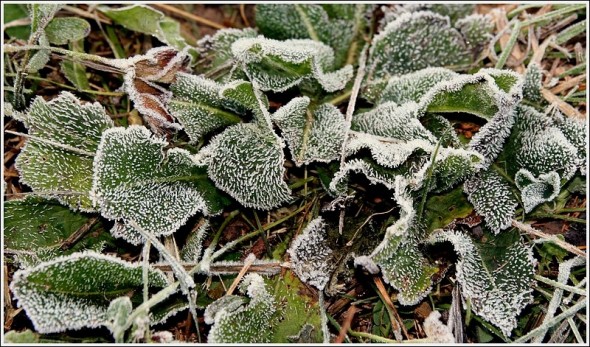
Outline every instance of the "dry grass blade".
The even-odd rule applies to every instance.
[[[572,253],[581,257],[586,257],[586,253],[582,251],[576,247],[566,242],[559,239],[553,235],[550,235],[536,229],[529,225],[513,220],[512,222],[512,226],[531,235],[539,237],[549,241],[553,242],[564,249]]]
[[[394,332],[401,330],[406,338],[406,339],[411,340],[411,338],[408,333],[407,329],[405,327],[401,318],[389,296],[380,277],[373,277],[374,281],[379,293],[387,307],[389,308],[388,313],[390,310],[393,314],[393,317],[389,317],[391,318],[392,327]]]
[[[581,114],[581,113],[568,103],[564,101],[549,90],[542,88],[541,91],[541,95],[550,103],[556,106],[558,109],[569,117],[579,118],[577,119],[585,120],[585,116]]]
[[[232,295],[233,292],[239,283],[242,278],[256,259],[256,257],[251,253],[245,260],[244,265],[233,282],[230,287],[227,291],[225,295],[227,296]]]
[[[350,327],[355,314],[360,310],[354,306],[350,306],[345,315],[345,320],[341,326],[339,334],[333,343],[342,343],[344,340],[346,336],[347,332]]]

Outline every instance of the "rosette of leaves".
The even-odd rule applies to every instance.
[[[586,161],[585,136],[585,124],[557,113],[553,117],[543,114],[530,107],[519,105],[514,113],[514,124],[511,129],[510,135],[498,156],[496,164],[472,178],[465,184],[465,190],[471,203],[479,214],[485,217],[486,224],[496,233],[510,226],[518,202],[520,201],[526,213],[530,212],[538,205],[556,198],[564,184],[577,173],[585,176],[585,165],[579,165]]]
[[[10,288],[18,302],[19,306],[23,307],[39,333],[54,333],[85,328],[96,328],[102,326],[108,326],[110,322],[108,312],[110,301],[121,296],[142,288],[143,284],[142,265],[130,263],[115,257],[87,251],[53,259],[28,269],[17,271],[14,275]],[[158,270],[150,269],[148,273],[149,285],[157,288],[161,288],[167,285],[166,276]]]
[[[90,195],[92,184],[93,161],[103,132],[112,127],[113,123],[99,103],[83,104],[73,95],[67,92],[62,92],[58,97],[48,102],[40,97],[36,98],[26,113],[18,113],[14,117],[23,122],[29,131],[27,143],[16,160],[16,166],[19,171],[21,182],[30,186],[37,195],[48,197],[54,197],[63,204],[68,206],[74,210],[89,211],[95,211],[95,207],[92,203]]]

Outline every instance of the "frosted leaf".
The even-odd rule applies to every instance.
[[[291,258],[292,269],[303,282],[314,286],[320,290],[323,290],[330,279],[331,273],[335,270],[336,264],[331,261],[333,250],[326,245],[326,236],[327,234],[326,225],[322,217],[318,217],[310,222],[303,231],[293,242],[288,251]]]
[[[435,159],[435,163],[430,181],[430,186],[427,190],[436,193],[445,191],[468,178],[473,176],[479,169],[480,164],[484,159],[479,153],[472,151],[460,149],[446,148],[441,148],[438,153]],[[420,171],[418,177],[422,176]]]
[[[203,161],[208,164],[208,173],[217,187],[230,195],[244,206],[267,210],[276,207],[290,199],[290,190],[283,178],[285,170],[283,164],[285,159],[283,151],[284,143],[268,128],[251,124],[241,124],[231,126],[211,140],[210,144],[201,151],[200,155]]]
[[[447,66],[464,66],[471,62],[471,55],[463,38],[457,30],[451,27],[448,18],[432,12],[417,12],[413,13],[404,13],[391,23],[387,24],[381,32],[374,37],[367,66],[369,67],[368,73],[375,79],[380,79],[415,71],[428,67]]]
[[[425,128],[431,132],[440,142],[443,147],[461,148],[461,143],[455,130],[453,126],[450,121],[440,114],[434,113],[428,113],[420,119]]]
[[[84,39],[90,32],[91,28],[89,23],[85,19],[74,17],[62,17],[58,18],[55,18],[51,20],[45,29],[45,32],[50,43],[57,45],[64,45],[70,42],[73,42]]]
[[[429,340],[435,343],[455,343],[455,338],[449,326],[442,323],[440,319],[441,315],[439,311],[433,310],[429,315],[424,321],[423,327],[426,334]]]
[[[515,110],[507,110],[502,112],[498,112],[490,121],[480,128],[479,132],[473,136],[468,148],[483,155],[484,159],[481,166],[483,169],[487,168],[493,163],[504,148],[507,139],[510,135],[513,124],[514,124],[515,114]]]
[[[54,197],[59,201],[75,210],[88,211],[94,211],[89,194],[92,184],[92,168],[93,156],[99,144],[102,132],[114,125],[100,104],[83,104],[73,95],[67,92],[62,92],[58,97],[48,102],[44,101],[42,97],[37,97],[26,114],[21,114],[16,118],[23,122],[31,136],[16,160],[16,166],[21,176],[21,182],[29,186],[39,195],[49,197]]]
[[[393,102],[401,104],[411,101],[418,103],[422,97],[433,87],[439,82],[451,80],[459,75],[453,71],[440,67],[427,68],[400,76],[394,76],[389,79],[385,88],[382,93],[378,103]]]
[[[452,24],[460,19],[469,15],[474,12],[475,6],[474,4],[460,3],[461,4],[438,3],[425,4],[423,3],[409,3],[407,4],[402,4],[396,5],[394,9],[386,8],[384,9],[385,17],[382,21],[383,24],[389,23],[404,13],[423,11],[428,11],[436,13],[449,18]]]
[[[371,7],[363,4],[329,4],[257,4],[256,9],[256,24],[261,33],[267,37],[280,40],[293,39],[310,39],[322,42],[335,50],[335,66],[343,66],[350,48],[354,40],[360,39],[359,34],[368,26],[369,22],[365,16]],[[350,28],[353,23],[354,27]]]
[[[125,293],[142,287],[142,264],[133,264],[112,256],[108,256],[92,252],[83,252],[45,262],[33,268],[17,271],[14,275],[10,288],[18,302],[19,307],[23,307],[34,326],[36,331],[43,333],[56,333],[68,330],[78,330],[86,327],[93,328],[108,325],[107,311],[111,300]],[[166,277],[161,271],[150,269],[149,274],[149,282],[151,286],[162,288],[167,285]]]
[[[353,117],[352,122],[351,129],[358,131],[389,138],[393,140],[402,141],[408,141],[418,139],[422,139],[436,144],[436,139],[420,122],[418,118],[420,114],[416,103],[410,102],[399,106],[392,102],[388,102],[379,105],[370,111],[358,114]]]
[[[480,244],[476,245],[468,236],[460,232],[451,231],[437,233],[431,236],[431,243],[447,241],[452,243],[460,258],[456,265],[457,271],[457,280],[461,285],[463,298],[470,301],[473,311],[479,316],[501,329],[504,335],[509,337],[512,331],[517,325],[517,317],[525,306],[532,302],[532,289],[535,263],[531,248],[524,245],[516,233],[516,241],[511,233],[504,233],[496,237],[494,245]]]
[[[578,159],[577,148],[571,144],[563,133],[554,123],[554,121],[547,116],[538,112],[533,108],[526,106],[519,106],[516,121],[514,128],[514,141],[509,144],[511,150],[515,152],[515,160],[518,167],[525,168],[535,176],[553,171],[559,173],[562,178],[567,179],[571,178],[577,169],[578,165]]]
[[[93,198],[104,217],[124,222],[131,219],[148,232],[157,236],[171,234],[186,222],[188,218],[200,211],[205,215],[219,213],[223,203],[219,198],[213,185],[208,179],[204,167],[200,167],[195,164],[186,150],[174,148],[164,153],[163,148],[168,145],[166,141],[154,137],[146,127],[132,126],[128,128],[114,128],[105,132],[95,157],[94,170]],[[115,236],[123,237],[134,244],[141,240],[136,232],[131,232],[132,228],[117,223],[112,231]]]
[[[409,189],[409,181],[401,176],[397,176],[393,183],[394,197],[400,208],[400,218],[386,229],[386,234],[383,240],[368,257],[380,268],[385,281],[399,291],[398,298],[401,305],[414,305],[421,301],[430,291],[432,285],[431,276],[436,272],[436,268],[430,266],[419,250],[417,241],[421,232],[419,224],[415,220],[416,215]],[[370,262],[362,261],[364,257],[359,257],[362,263],[370,264]],[[355,259],[356,264],[360,263]]]
[[[389,189],[393,189],[396,173],[386,169],[376,163],[370,161],[365,159],[353,159],[344,163],[336,173],[331,181],[329,185],[329,191],[337,195],[345,194],[347,189],[348,177],[354,173],[360,173],[367,177],[371,184],[382,184]]]
[[[173,97],[168,103],[168,107],[171,113],[178,121],[182,126],[190,138],[192,143],[198,142],[204,135],[221,128],[238,123],[242,120],[236,113],[244,110],[222,96],[220,93],[222,85],[200,76],[196,76],[183,73],[179,73],[175,82],[171,86]]]
[[[251,82],[240,80],[236,80],[225,85],[220,89],[219,94],[220,96],[225,98],[245,109],[252,110],[256,117],[265,124],[268,113],[269,104],[268,99],[265,95],[261,93],[257,96],[257,95]]]
[[[208,306],[205,312],[205,322],[208,324],[213,324],[208,335],[208,343],[264,343],[269,342],[271,336],[270,321],[275,311],[275,302],[274,298],[267,290],[262,277],[257,274],[250,274],[245,276],[240,286],[241,291],[246,293],[251,300],[244,306],[245,300],[237,296],[226,296]]]
[[[556,121],[558,127],[567,139],[577,150],[577,165],[582,175],[586,175],[587,165],[586,166],[587,156],[587,128],[588,126],[586,122],[569,117],[563,117]]]
[[[515,180],[516,185],[521,192],[523,206],[526,214],[530,212],[539,204],[555,199],[559,193],[561,188],[560,176],[555,172],[550,172],[546,174],[542,174],[537,178],[532,175],[527,169],[521,169],[516,173]]]
[[[494,24],[491,17],[487,15],[473,14],[457,20],[454,26],[460,31],[464,38],[467,45],[471,47],[475,51],[481,51],[491,40],[493,36],[491,34],[494,28]]]
[[[496,234],[510,226],[517,205],[517,201],[512,193],[510,184],[501,176],[492,169],[488,169],[487,171],[483,171],[466,181],[464,185],[464,190],[468,197],[469,202],[473,205],[478,214],[484,217],[486,225]]]
[[[280,129],[289,147],[293,160],[297,166],[306,165],[312,162],[329,162],[339,157],[345,134],[345,126],[344,115],[334,106],[330,104],[323,104],[312,110],[308,110],[309,98],[305,97],[292,99],[287,105],[282,107],[272,115],[272,119]]]
[[[523,92],[523,97],[531,101],[538,102],[542,99],[541,95],[542,79],[543,76],[541,68],[536,62],[531,62],[528,67],[524,75]]]
[[[29,267],[37,265],[39,262],[84,249],[99,248],[101,243],[110,239],[109,233],[97,233],[95,228],[89,229],[88,236],[80,239],[67,250],[63,250],[62,246],[67,244],[66,240],[81,228],[91,226],[90,216],[79,212],[75,212],[53,200],[48,200],[32,196],[26,198],[21,200],[12,200],[4,202],[4,227],[3,232],[4,247],[16,253],[15,258],[21,267]]]
[[[490,121],[499,112],[506,112],[519,102],[522,96],[522,83],[520,75],[508,70],[482,69],[477,73],[473,75],[459,75],[449,80],[439,82],[424,94],[420,100],[419,109],[429,112],[463,112],[472,114]]]
[[[198,262],[201,258],[203,250],[203,243],[207,234],[207,232],[210,227],[209,221],[203,219],[201,223],[196,230],[191,231],[181,251],[181,259],[186,262]]]
[[[353,75],[352,66],[348,65],[338,70],[329,72],[334,64],[334,56],[331,48],[319,42],[311,40],[292,40],[280,41],[269,39],[260,36],[256,38],[242,38],[232,44],[232,54],[252,80],[258,84],[263,91],[281,92],[297,85],[305,79],[315,79],[328,92],[334,92],[344,88]]]
[[[256,30],[250,28],[238,29],[231,28],[225,29],[217,30],[213,36],[209,35],[205,36],[197,42],[197,48],[200,54],[199,59],[203,59],[206,65],[205,67],[210,70],[217,68],[221,68],[232,62],[233,57],[231,50],[231,45],[238,40],[242,38],[253,38],[257,36]]]

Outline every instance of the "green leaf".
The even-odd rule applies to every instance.
[[[532,302],[532,291],[535,261],[530,247],[524,245],[517,232],[508,232],[493,237],[493,242],[477,244],[470,237],[463,233],[452,231],[432,234],[431,243],[448,241],[452,243],[460,258],[457,264],[457,279],[461,285],[461,292],[465,300],[470,300],[473,312],[502,330],[503,334],[507,337],[511,336],[511,332],[517,325],[516,318],[527,304]]]
[[[126,322],[133,309],[131,299],[127,296],[122,296],[112,300],[109,305],[106,314],[107,323],[105,324],[110,331],[114,335],[125,328]]]
[[[45,28],[53,18],[55,15],[64,5],[58,4],[28,4],[29,15],[31,19],[31,32],[36,33],[41,30],[44,30]]]
[[[46,49],[42,49],[35,52],[31,57],[26,66],[26,71],[29,73],[35,73],[42,69],[46,66],[50,59],[50,51]],[[49,47],[49,43],[46,35],[42,31],[39,37],[38,42],[40,46]]]
[[[334,65],[334,54],[331,48],[319,42],[308,40],[293,40],[279,41],[259,37],[255,38],[242,38],[232,43],[232,54],[252,82],[256,82],[263,91],[281,92],[300,84],[303,80],[310,79],[317,81],[326,92],[333,92],[343,89],[351,78],[353,73],[352,66],[347,66],[338,70],[330,72]]]
[[[335,66],[343,66],[346,61],[348,53],[355,41],[360,40],[360,35],[368,26],[368,20],[364,17],[370,7],[363,4],[352,5],[348,4],[329,4],[318,5],[314,4],[257,4],[256,9],[256,24],[261,33],[267,37],[280,40],[295,39],[309,39],[321,42],[333,48],[335,53]]]
[[[66,250],[61,248],[67,239],[84,226],[91,221],[88,215],[73,211],[53,200],[47,200],[35,197],[28,197],[23,200],[15,200],[7,201],[4,205],[4,214],[5,218],[4,229],[4,244],[6,249],[22,252],[21,255],[17,253],[19,262],[26,267],[38,264],[43,261],[84,249],[99,249],[103,243],[110,241],[108,233],[91,233],[95,228],[90,229],[90,235],[81,239],[70,248]]]
[[[186,262],[192,262],[197,263],[201,258],[203,250],[203,243],[208,231],[210,227],[209,221],[203,219],[199,227],[195,230],[193,229],[189,235],[181,251],[181,259]]]
[[[180,50],[184,49],[187,45],[186,41],[180,34],[179,24],[174,20],[166,16],[161,12],[143,4],[138,4],[117,8],[112,8],[105,6],[99,6],[98,9],[108,17],[117,23],[130,30],[154,36],[160,41]]]
[[[273,327],[272,332],[271,343],[284,343],[288,342],[303,343],[322,343],[320,308],[317,301],[308,296],[301,294],[305,289],[305,285],[290,271],[286,271],[284,275],[277,276],[273,279],[268,281],[270,288],[274,288],[274,292],[276,312],[271,320]],[[294,337],[298,337],[298,339],[294,341]]]
[[[542,80],[542,76],[543,78],[541,67],[537,63],[533,62],[529,64],[529,65],[524,75],[523,92],[523,96],[524,98],[534,102],[540,102],[542,98],[541,94]]]
[[[268,128],[254,124],[245,124],[241,123],[229,127],[223,132],[213,138],[208,146],[204,148],[200,154],[204,163],[208,164],[208,173],[217,187],[230,195],[244,206],[267,210],[276,207],[290,199],[290,190],[283,178],[285,170],[283,166],[284,161],[283,142]]]
[[[330,104],[322,104],[312,110],[308,109],[310,101],[306,96],[292,99],[287,105],[282,107],[272,115],[272,119],[279,128],[289,147],[293,160],[297,166],[306,165],[312,162],[329,162],[339,157],[345,134],[345,128],[344,115],[334,106]]]
[[[444,194],[430,196],[426,202],[425,211],[425,223],[428,231],[432,231],[436,229],[443,228],[455,220],[460,218],[464,218],[470,215],[474,208],[468,202],[461,186],[460,186]]]
[[[23,20],[29,17],[29,13],[25,4],[18,4],[4,4],[3,8],[4,16],[3,23],[6,24],[18,20]],[[28,40],[31,32],[30,28],[30,24],[22,25],[6,28],[4,32],[12,38],[16,38],[22,40]]]
[[[62,74],[79,90],[90,90],[90,84],[88,78],[86,74],[86,68],[84,65],[71,61],[65,60],[60,63]],[[77,41],[70,44],[70,49],[77,52],[83,52],[83,41]]]
[[[223,297],[206,308],[204,316],[206,324],[213,324],[208,335],[208,343],[264,343],[269,342],[271,334],[270,320],[275,311],[275,299],[267,290],[262,277],[257,274],[250,274],[245,277],[240,285],[240,290],[248,295],[250,301],[244,306],[244,298],[235,295]]]
[[[94,165],[94,182],[92,190],[94,199],[104,217],[124,222],[132,220],[148,232],[158,236],[172,234],[193,215],[200,211],[206,215],[220,213],[226,200],[219,196],[213,185],[208,179],[204,168],[195,164],[186,150],[174,148],[164,152],[167,142],[154,136],[147,128],[140,126],[131,126],[127,128],[114,128],[105,132],[100,143]],[[114,236],[121,237],[134,244],[141,243],[144,239],[131,228],[117,224],[111,231]]]
[[[577,166],[581,174],[585,176],[587,171],[587,167],[586,163],[587,159],[587,129],[588,125],[585,121],[572,118],[572,117],[561,116],[556,118],[556,125],[565,137],[577,150],[576,157]]]
[[[376,80],[419,70],[429,67],[456,66],[466,66],[472,61],[471,55],[461,34],[451,26],[448,18],[432,12],[417,12],[415,13],[404,13],[395,20],[387,25],[373,40],[367,65],[371,67],[368,73]]]
[[[83,252],[45,262],[33,268],[16,272],[10,287],[19,305],[25,309],[37,332],[44,333],[55,333],[70,330],[77,330],[85,327],[94,328],[107,325],[108,321],[107,311],[111,300],[131,291],[142,287],[142,265],[129,263],[113,256],[108,256],[92,252]],[[162,272],[150,269],[149,276],[150,287],[164,287],[167,283],[166,277]]]
[[[545,174],[541,174],[538,178],[533,176],[527,169],[520,169],[515,176],[515,181],[516,185],[521,192],[522,201],[525,213],[529,213],[539,204],[555,199],[559,193],[561,188],[561,184],[559,174],[552,172]]]
[[[454,25],[462,34],[467,44],[471,49],[473,53],[480,53],[489,43],[493,37],[492,32],[495,26],[490,16],[477,14],[475,14],[459,19]]]
[[[440,3],[422,4],[424,3],[411,3],[407,4],[404,4],[395,9],[399,14],[410,12],[425,11],[430,11],[441,15],[450,18],[451,23],[455,23],[460,19],[469,15],[474,12],[475,8],[475,4],[470,4],[462,3],[458,4]]]
[[[14,344],[20,343],[25,344],[36,344],[40,343],[40,338],[39,334],[35,333],[27,328],[26,330],[18,332],[14,330],[10,330],[4,335],[4,339],[5,343]]]
[[[55,18],[51,20],[45,29],[45,32],[50,43],[56,45],[63,45],[83,39],[90,33],[90,24],[85,19],[74,17],[61,17],[59,18]]]
[[[74,96],[67,92],[62,92],[58,97],[48,102],[39,96],[34,100],[28,112],[16,119],[23,121],[32,137],[28,139],[27,143],[16,160],[16,165],[21,175],[21,182],[31,187],[38,196],[54,197],[59,201],[75,210],[88,211],[96,210],[89,196],[92,185],[92,178],[93,156],[96,151],[103,131],[113,126],[113,122],[99,103],[83,104]]]
[[[174,97],[169,101],[168,106],[170,112],[181,124],[193,143],[197,142],[205,135],[213,131],[241,122],[241,118],[234,112],[244,113],[244,109],[231,100],[219,94],[223,86],[213,81],[200,76],[179,73],[176,80],[170,87]]]
[[[385,88],[382,92],[381,96],[378,102],[380,104],[390,101],[401,105],[407,102],[411,101],[419,103],[422,97],[430,91],[438,82],[448,81],[455,78],[460,75],[446,68],[438,67],[433,67],[424,69],[411,73],[400,76],[394,76],[389,79]]]
[[[464,186],[464,192],[468,195],[468,199],[478,214],[484,217],[486,225],[497,235],[500,231],[509,227],[517,206],[517,202],[511,190],[510,183],[504,178],[492,169],[488,169],[467,180]]]
[[[449,189],[468,178],[473,176],[479,169],[479,164],[483,161],[483,157],[479,153],[467,150],[448,148],[441,148],[436,156],[428,191],[439,193]]]

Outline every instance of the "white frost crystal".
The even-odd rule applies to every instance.
[[[527,169],[522,169],[517,172],[515,179],[516,186],[520,189],[525,213],[529,213],[538,205],[544,202],[553,200],[560,193],[561,184],[559,174],[553,171],[546,174],[542,174],[537,178],[532,175]]]
[[[431,312],[427,318],[425,319],[423,327],[426,334],[430,341],[437,343],[455,343],[455,338],[449,326],[444,324],[440,320],[441,316],[440,312],[435,310]]]
[[[301,234],[293,242],[288,252],[291,257],[292,269],[302,281],[314,286],[322,291],[330,278],[331,273],[335,268],[335,264],[330,261],[332,256],[333,252],[326,244],[326,233],[327,235],[326,225],[322,217],[318,217],[310,222]]]

